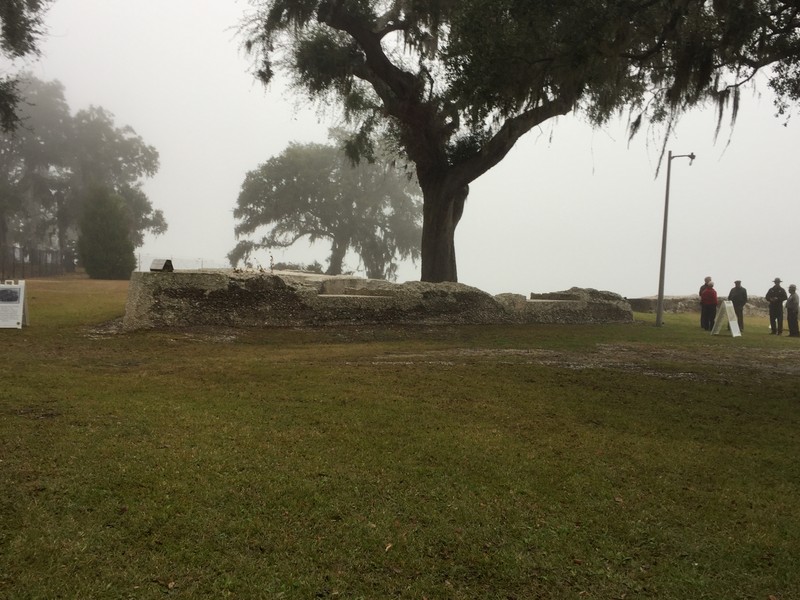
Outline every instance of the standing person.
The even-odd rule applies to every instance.
[[[704,324],[702,310],[702,296],[704,291],[709,285],[712,281],[712,279],[709,275],[704,278],[704,283],[699,289],[698,295],[700,299],[701,305],[701,316],[700,320],[701,324],[701,327],[705,329]]]
[[[732,302],[740,331],[743,332],[744,329],[743,324],[743,309],[748,300],[747,291],[744,287],[741,286],[741,280],[736,280],[734,283],[734,288],[731,289],[728,296],[728,300]]]
[[[782,335],[783,325],[783,303],[788,297],[786,292],[779,284],[783,281],[779,278],[775,278],[773,287],[769,289],[765,297],[769,304],[769,314],[771,330],[771,335]]]
[[[800,310],[800,297],[795,289],[797,289],[795,284],[791,284],[788,289],[789,295],[786,304],[787,321],[790,337],[800,337],[800,330],[798,326],[798,313]]]
[[[717,293],[714,287],[713,281],[709,281],[701,295],[701,324],[704,330],[710,331],[713,329],[716,313],[716,309],[718,301]]]

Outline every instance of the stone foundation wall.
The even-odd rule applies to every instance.
[[[618,294],[575,288],[557,294],[558,298],[534,298],[530,300],[521,295],[503,294],[494,297],[476,288],[456,283],[439,283],[407,282],[402,284],[344,276],[328,276],[286,271],[267,273],[236,272],[231,269],[169,272],[134,272],[131,279],[124,323],[126,329],[196,326],[263,327],[382,324],[601,323],[627,323],[633,320],[630,304]]]

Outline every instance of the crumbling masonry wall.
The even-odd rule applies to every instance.
[[[539,295],[529,299],[517,294],[490,295],[476,288],[456,283],[438,283],[408,282],[400,284],[347,276],[327,276],[290,271],[260,272],[238,272],[231,269],[165,272],[136,272],[132,275],[123,325],[127,329],[197,326],[267,327],[380,324],[614,323],[627,323],[633,320],[630,304],[619,295],[590,289],[573,288],[550,297]]]

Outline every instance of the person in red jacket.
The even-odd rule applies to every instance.
[[[714,288],[714,282],[712,281],[707,284],[705,289],[701,293],[701,324],[703,328],[708,331],[712,330],[715,320],[718,297],[716,290]]]
[[[705,276],[703,285],[699,289],[698,296],[701,302],[701,327],[704,328],[703,314],[702,309],[702,294],[712,280],[712,276]]]

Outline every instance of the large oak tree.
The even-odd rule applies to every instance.
[[[340,148],[331,145],[295,143],[254,170],[247,173],[234,212],[237,221],[235,233],[241,240],[228,256],[234,266],[255,250],[291,246],[303,237],[311,241],[326,240],[332,245],[326,273],[333,275],[341,274],[346,253],[351,250],[358,254],[370,279],[393,279],[396,275],[398,259],[419,259],[419,213],[421,202],[418,186],[396,167],[383,161],[353,165]],[[265,230],[265,235],[256,235],[259,230]]]
[[[374,136],[392,136],[415,168],[423,194],[422,279],[426,281],[457,281],[454,235],[472,182],[500,162],[524,133],[557,116],[580,110],[597,124],[622,110],[631,110],[632,132],[648,119],[664,123],[667,134],[675,118],[694,105],[714,101],[736,114],[740,87],[764,66],[776,64],[771,83],[784,100],[798,97],[798,9],[795,0],[441,0],[254,0],[256,8],[244,28],[246,47],[258,57],[257,76],[267,84],[279,68],[290,75],[298,89],[323,102],[336,102],[358,130],[349,147],[354,156],[367,151]]]

